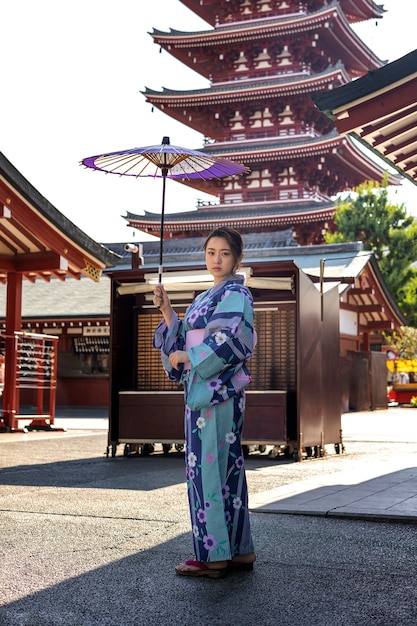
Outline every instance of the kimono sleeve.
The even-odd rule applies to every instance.
[[[164,320],[160,322],[154,333],[153,346],[160,350],[162,365],[169,379],[176,382],[180,382],[183,369],[182,363],[179,369],[173,368],[169,362],[169,355],[178,350],[184,350],[185,342],[183,330],[183,323],[178,317],[174,311],[169,326],[169,328]]]
[[[254,337],[253,322],[254,318],[252,296],[245,287],[237,286],[226,289],[221,300],[217,304],[206,326],[206,337],[203,343],[189,349],[188,353],[192,366],[203,380],[207,380],[219,375],[223,371],[229,369],[233,371],[237,366],[250,358],[254,347]]]

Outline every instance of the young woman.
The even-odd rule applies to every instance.
[[[251,382],[247,362],[252,354],[254,345],[253,302],[250,291],[244,286],[242,277],[235,274],[243,256],[243,243],[239,232],[227,227],[221,227],[211,232],[204,245],[206,266],[214,279],[214,286],[197,297],[187,310],[183,322],[178,318],[162,285],[157,286],[154,291],[154,304],[158,306],[164,318],[155,331],[154,346],[161,350],[162,362],[169,378],[184,384],[185,406],[186,473],[195,557],[177,566],[176,573],[187,576],[223,577],[229,569],[252,570],[255,557],[250,527],[247,488],[241,442],[245,402],[244,388]]]

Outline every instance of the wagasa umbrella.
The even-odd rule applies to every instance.
[[[240,175],[249,171],[247,167],[236,162],[207,154],[203,152],[171,145],[168,137],[163,137],[161,145],[140,147],[84,158],[81,162],[85,167],[121,176],[162,178],[162,202],[160,236],[159,265],[158,271],[159,277],[161,283],[163,268],[163,244],[165,209],[165,199],[166,179],[183,180],[223,178],[229,176]]]

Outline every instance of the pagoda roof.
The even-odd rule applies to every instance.
[[[384,11],[383,6],[377,4],[371,0],[339,0],[340,5],[350,22],[357,22],[375,18],[379,18],[383,16]],[[181,0],[182,3],[212,26],[216,24],[218,13],[222,5],[222,0]]]
[[[368,70],[380,67],[383,63],[361,39],[351,27],[338,1],[334,1],[312,13],[301,13],[228,23],[223,25],[217,25],[214,29],[194,32],[186,32],[172,29],[168,32],[160,31],[154,28],[151,34],[155,42],[198,72],[203,72],[205,67],[193,62],[193,55],[189,55],[189,50],[195,47],[200,49],[202,45],[213,47],[217,45],[235,45],[243,41],[253,41],[288,36],[292,36],[320,31],[320,41],[324,42],[327,50],[331,49],[342,58],[347,66],[351,67],[354,75],[362,74]],[[206,65],[205,76],[209,76],[210,71]]]
[[[313,97],[319,109],[335,122],[339,132],[350,133],[408,178],[412,182],[417,183],[417,49],[395,61],[345,86],[336,88],[335,91],[319,94]]]
[[[378,181],[382,181],[386,171],[377,163],[367,157],[358,144],[350,136],[340,136],[335,129],[326,136],[304,136],[292,139],[284,138],[260,139],[249,141],[217,142],[213,144],[207,144],[204,148],[205,153],[243,163],[248,167],[260,163],[273,163],[306,158],[320,160],[325,159],[325,167],[346,172],[347,186],[353,187],[368,179]],[[204,181],[197,179],[194,181],[178,180],[179,183],[210,193],[212,181],[208,180]],[[389,184],[395,185],[401,182],[400,176],[389,173]],[[287,201],[279,202],[275,201],[272,206],[288,206],[290,211],[293,204]],[[260,207],[268,206],[268,204],[255,202],[253,211],[258,212]],[[185,221],[189,212],[180,213]],[[244,206],[234,202],[233,207]]]
[[[172,233],[183,231],[187,228],[196,230],[201,229],[211,230],[214,226],[221,224],[231,225],[236,228],[263,227],[277,226],[281,227],[304,223],[309,223],[313,220],[321,220],[331,218],[334,213],[334,205],[333,201],[323,202],[311,202],[287,203],[271,202],[259,203],[255,205],[241,204],[224,204],[201,208],[192,211],[173,213],[166,213],[164,217],[165,233]],[[139,215],[127,212],[125,218],[131,227],[148,230],[159,234],[161,215],[145,211],[143,215]]]
[[[334,66],[328,67],[323,72],[312,74],[307,73],[280,75],[267,78],[233,81],[220,84],[215,84],[206,88],[187,90],[176,90],[163,87],[161,92],[147,88],[142,92],[153,105],[163,104],[167,106],[178,106],[183,107],[188,106],[209,105],[231,101],[235,102],[237,97],[240,101],[260,100],[273,97],[278,94],[283,96],[297,95],[327,89],[337,81],[341,84],[349,81],[349,77],[342,64],[338,63]]]
[[[275,138],[268,140],[257,140],[253,142],[242,141],[207,144],[204,148],[204,152],[221,157],[242,162],[250,168],[251,163],[282,160],[292,158],[325,156],[331,160],[344,161],[347,172],[356,171],[360,179],[382,180],[385,171],[379,165],[368,158],[351,137],[339,135],[336,129],[330,133],[323,136],[302,137],[290,140],[286,137],[281,139]],[[400,180],[398,176],[390,176],[390,184],[399,184]]]

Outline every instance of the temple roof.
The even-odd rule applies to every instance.
[[[306,157],[326,158],[326,168],[330,167],[335,171],[343,170],[355,181],[352,186],[359,184],[367,177],[372,180],[382,181],[384,174],[383,168],[366,157],[350,137],[341,137],[334,130],[329,136],[305,138],[290,141],[275,139],[269,141],[245,142],[227,142],[206,145],[205,152],[221,157],[242,162],[249,166],[261,162],[266,163]],[[295,202],[287,199],[280,202],[276,200],[252,203],[245,202],[229,204],[222,204],[200,207],[196,210],[165,214],[165,224],[166,232],[174,233],[186,230],[210,229],[215,223],[225,222],[238,228],[276,225],[280,227],[325,220],[333,216],[335,210],[334,203],[330,199],[326,201],[302,200]],[[160,214],[145,211],[143,215],[129,213],[124,217],[132,227],[159,234]],[[192,186],[210,192],[211,180],[192,183]],[[390,184],[398,184],[400,180],[399,176],[390,175],[389,180]],[[179,181],[183,184],[189,184],[185,181]]]
[[[266,203],[260,203],[256,205],[242,205],[236,206],[235,204],[221,205],[211,205],[208,207],[201,207],[196,211],[187,211],[165,214],[165,221],[186,223],[194,221],[193,218],[198,215],[197,222],[201,220],[220,221],[223,219],[241,218],[250,219],[257,218],[261,219],[279,215],[304,215],[318,211],[327,211],[334,208],[334,204],[332,201],[326,202],[307,202],[293,203],[288,202],[280,204],[276,202]],[[145,211],[143,215],[134,214],[130,212],[126,212],[125,220],[139,220],[160,222],[161,214]]]
[[[23,318],[48,319],[62,319],[68,317],[76,317],[80,320],[84,319],[102,317],[108,318],[111,298],[110,279],[104,275],[102,280],[95,283],[83,276],[79,281],[69,278],[65,281],[53,278],[48,283],[37,281],[33,283],[25,281],[22,290],[22,314]],[[0,285],[0,317],[5,317],[6,305],[6,285]]]
[[[232,81],[220,84],[214,84],[207,88],[184,90],[176,90],[163,87],[161,91],[153,90],[147,87],[142,93],[146,96],[149,101],[156,105],[160,102],[164,102],[165,106],[178,106],[182,107],[212,104],[218,102],[238,101],[270,99],[278,94],[283,97],[327,89],[333,86],[335,82],[341,84],[350,81],[343,64],[339,63],[334,66],[328,67],[323,72],[311,74],[307,72],[283,75],[277,75],[267,78]]]
[[[385,324],[386,329],[391,322],[398,326],[406,321],[389,292],[372,253],[363,251],[361,243],[349,243],[314,246],[297,246],[292,239],[292,230],[276,232],[243,234],[244,246],[243,267],[253,267],[255,275],[262,275],[263,267],[275,267],[274,263],[282,261],[292,261],[318,284],[321,263],[324,258],[324,290],[338,284],[342,308],[354,300],[362,320],[362,326]],[[63,282],[53,279],[48,284],[41,280],[33,284],[26,282],[23,287],[23,318],[27,320],[48,320],[106,318],[110,315],[110,281],[106,278],[97,284],[83,278],[79,281],[70,280]],[[164,241],[164,267],[167,271],[188,268],[204,267],[203,237]],[[159,264],[159,241],[147,241],[142,244],[145,264],[141,269],[150,272],[156,271]],[[129,270],[130,254],[124,250],[124,245],[119,243],[105,243],[104,247],[113,251],[120,258],[117,267],[110,271]],[[4,317],[6,290],[5,286],[0,285],[0,317]],[[371,289],[354,289],[355,285],[370,284]],[[380,305],[378,311],[368,312],[376,304]]]
[[[216,141],[216,143],[204,145],[204,152],[218,156],[244,162],[248,167],[253,160],[259,162],[260,158],[264,161],[287,158],[293,156],[317,155],[328,154],[333,152],[339,156],[344,156],[336,150],[342,146],[358,157],[361,162],[366,162],[367,158],[350,137],[339,136],[338,131],[334,130],[323,136],[303,136],[293,139],[273,137],[272,139],[250,141],[232,141],[224,142]],[[374,173],[383,171],[375,164],[369,163]]]
[[[345,275],[352,276],[352,272],[345,274],[346,267],[350,266],[360,252],[363,259],[360,270],[373,253],[362,253],[363,247],[361,242],[304,246],[298,246],[292,236],[292,229],[281,231],[254,233],[243,233],[242,237],[244,244],[244,266],[254,262],[273,261],[291,259],[296,261],[297,265],[307,273],[315,276],[319,276],[320,264],[320,259],[326,258],[326,263],[329,275],[341,277]],[[206,237],[188,237],[183,239],[172,239],[164,241],[164,267],[173,269],[180,265],[189,266],[204,265],[204,254],[203,247]],[[143,246],[144,268],[151,270],[157,269],[159,262],[159,241],[144,241]],[[124,255],[127,260],[131,254],[122,250],[123,244],[115,244],[109,243],[105,245],[116,252]],[[360,268],[356,266],[355,271]]]
[[[290,227],[296,224],[309,224],[313,220],[325,220],[331,218],[334,213],[334,202],[309,202],[291,203],[287,202],[280,204],[271,202],[254,205],[229,205],[213,206],[192,211],[179,213],[165,214],[164,223],[164,230],[167,235],[182,231],[211,230],[220,223],[232,226],[238,229],[249,228],[257,229],[270,227]],[[124,217],[128,222],[130,226],[158,234],[160,230],[161,215],[147,212],[143,215],[136,215],[128,212]],[[277,237],[281,236],[276,232]]]
[[[341,7],[348,18],[350,22],[356,22],[382,17],[384,11],[383,6],[377,4],[371,0],[339,0]],[[196,14],[213,26],[215,26],[222,0],[181,0],[181,2]],[[235,17],[238,19],[239,15]]]
[[[289,230],[282,232],[267,232],[243,234],[244,252],[242,267],[252,267],[253,277],[276,276],[277,262],[292,261],[302,270],[319,286],[320,271],[324,261],[323,288],[326,290],[338,285],[341,301],[341,307],[351,310],[354,302],[360,316],[360,325],[362,330],[382,329],[386,330],[407,323],[405,318],[389,291],[372,252],[364,251],[360,242],[350,243],[303,246],[294,245]],[[164,269],[167,273],[171,271],[197,269],[205,267],[203,245],[206,237],[192,237],[183,239],[164,241]],[[156,271],[159,265],[159,241],[143,242],[144,266],[140,269],[151,273]],[[127,282],[138,278],[129,272],[125,274]],[[123,275],[116,267],[117,280],[123,284]]]
[[[292,229],[282,231],[278,231],[267,233],[259,233],[241,234],[244,242],[245,260],[248,262],[254,259],[260,259],[264,258],[269,259],[275,255],[276,251],[300,249],[299,248],[292,236]],[[168,240],[164,241],[164,266],[169,267],[174,267],[178,264],[191,266],[204,263],[204,258],[203,245],[206,237],[189,237],[182,239]],[[143,247],[144,265],[152,269],[158,266],[159,262],[159,241],[143,242]]]
[[[33,282],[38,277],[49,281],[53,275],[64,281],[67,275],[79,278],[83,274],[99,282],[102,268],[114,266],[119,258],[112,251],[97,243],[76,226],[35,189],[0,151],[0,281],[5,281],[9,272],[20,272],[24,277]]]
[[[249,41],[264,40],[268,38],[291,37],[300,34],[320,32],[320,42],[324,42],[324,47],[343,58],[345,65],[349,66],[354,75],[362,74],[369,69],[380,67],[383,63],[364,43],[351,27],[338,1],[334,1],[313,12],[277,16],[229,23],[218,25],[213,30],[190,32],[185,32],[171,29],[168,33],[155,29],[150,33],[156,43],[170,52],[173,56],[177,56],[190,67],[208,77],[209,69],[205,70],[192,60],[196,53],[190,55],[189,51],[194,47],[198,48],[197,54],[204,44],[211,49],[217,45],[225,45],[232,46],[245,40]]]
[[[355,172],[361,183],[364,179],[377,180],[382,180],[385,170],[366,156],[349,136],[340,136],[335,129],[327,135],[321,136],[302,137],[292,140],[274,138],[270,140],[260,140],[252,142],[242,141],[207,144],[204,148],[204,152],[243,163],[249,167],[254,163],[282,160],[293,158],[321,156],[326,156],[329,161],[343,161],[347,172]],[[390,176],[390,184],[399,184],[399,177]]]
[[[319,108],[334,122],[340,133],[350,133],[417,185],[417,49],[401,58],[344,86],[335,88],[332,92],[316,94],[313,98]]]
[[[334,208],[334,203],[330,201],[328,202],[307,202],[279,204],[277,203],[262,203],[236,206],[235,204],[211,205],[208,207],[200,208],[196,211],[180,211],[177,213],[165,213],[165,221],[186,223],[199,222],[205,220],[219,222],[223,220],[240,219],[252,219],[261,220],[279,216],[294,216],[294,221],[297,221],[297,215],[301,216],[317,212],[326,212]],[[127,211],[124,218],[130,221],[138,220],[148,222],[155,222],[160,223],[162,214],[145,211],[144,215],[138,215]]]

